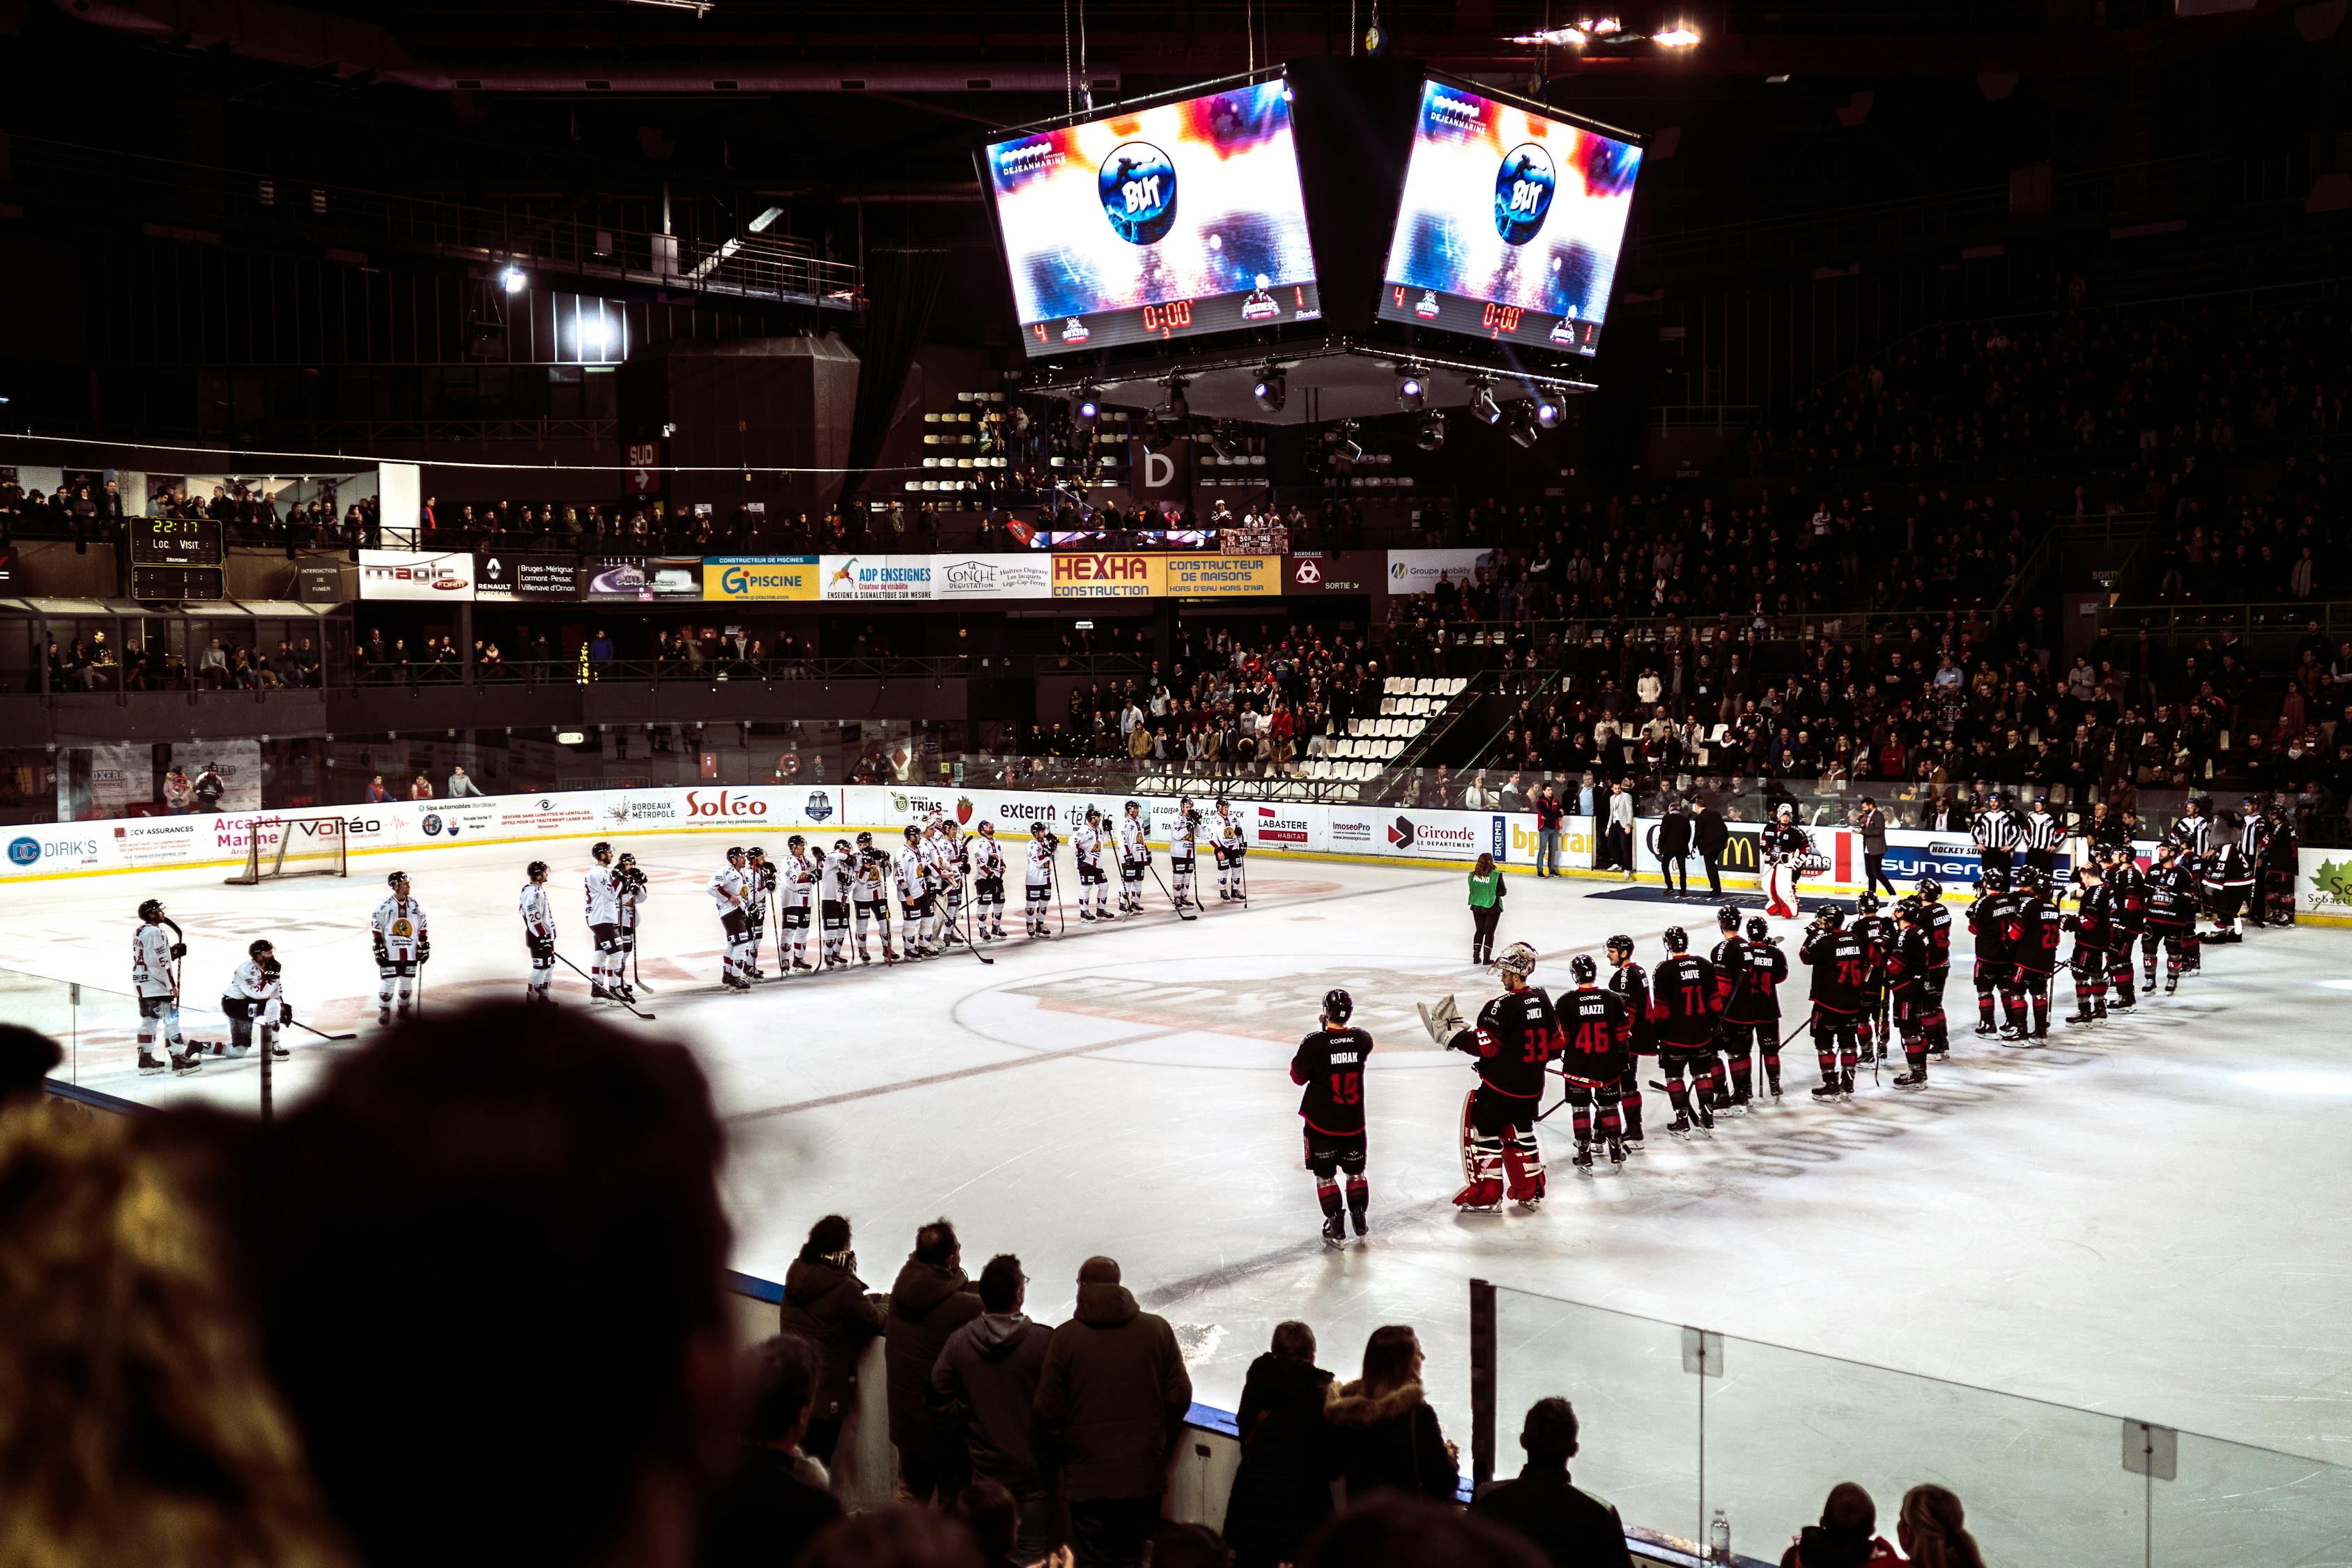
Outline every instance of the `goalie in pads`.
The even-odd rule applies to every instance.
[[[1528,982],[1538,958],[1531,944],[1513,943],[1496,963],[1506,991],[1482,1006],[1475,1028],[1463,1021],[1453,997],[1418,1006],[1426,1028],[1439,1047],[1464,1051],[1474,1058],[1480,1081],[1463,1104],[1462,1147],[1466,1184],[1453,1201],[1467,1210],[1493,1211],[1506,1196],[1530,1208],[1545,1195],[1545,1173],[1534,1125],[1548,1064],[1559,1043],[1559,1026],[1549,996]]]

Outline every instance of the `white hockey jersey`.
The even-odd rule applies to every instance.
[[[926,858],[918,847],[910,847],[901,850],[893,858],[892,868],[901,903],[920,900],[928,889],[927,873],[929,869]]]
[[[927,886],[935,891],[960,880],[960,870],[955,862],[954,855],[941,837],[933,836],[923,839],[919,847]]]
[[[822,861],[804,849],[796,853],[788,851],[777,864],[781,901],[783,909],[807,908],[815,895],[815,885],[822,872]]]
[[[590,926],[618,923],[619,878],[614,867],[597,866],[591,868],[583,879],[585,897],[585,921]]]
[[[1217,848],[1229,852],[1244,848],[1246,844],[1245,830],[1241,819],[1227,813],[1222,813],[1213,825],[1213,841]]]
[[[1150,860],[1150,853],[1144,826],[1139,815],[1132,818],[1122,818],[1118,825],[1118,846],[1121,860],[1130,863],[1140,863]]]
[[[997,879],[1004,876],[1005,863],[1002,847],[992,837],[978,836],[972,843],[971,866],[975,879]]]
[[[174,940],[167,927],[142,923],[134,931],[131,976],[139,996],[170,995],[177,991],[172,970],[171,948]]]
[[[877,850],[858,851],[850,858],[850,899],[856,905],[867,906],[881,903],[887,909],[887,885],[891,876],[892,861],[888,853]]]
[[[849,901],[853,883],[857,878],[858,858],[856,851],[836,849],[824,857],[820,879],[820,897],[828,903],[845,903]]]
[[[1025,877],[1027,886],[1040,887],[1048,885],[1053,879],[1055,853],[1049,839],[1033,838],[1027,858]]]
[[[625,931],[633,931],[637,928],[640,897],[633,881],[625,879],[619,886],[616,897],[616,906],[619,927]]]
[[[529,935],[544,940],[552,940],[556,934],[548,890],[543,884],[526,882],[520,890],[518,901],[519,913]],[[592,899],[590,909],[590,923],[599,923]],[[613,923],[614,916],[607,916],[602,923]]]
[[[233,973],[226,995],[256,1004],[249,1015],[254,1022],[274,1025],[281,1021],[279,1010],[283,1001],[282,974],[268,972],[257,960],[249,960]]]
[[[1189,817],[1180,814],[1171,826],[1170,834],[1170,853],[1172,860],[1190,860],[1194,858],[1198,831]]]
[[[1075,856],[1079,865],[1090,870],[1099,870],[1102,854],[1107,843],[1106,834],[1091,824],[1080,826],[1074,833],[1072,842]]]
[[[377,908],[371,925],[377,944],[394,962],[411,962],[416,960],[428,936],[425,914],[419,900],[413,897],[404,900],[394,897],[385,899]]]
[[[743,911],[747,901],[750,883],[747,874],[730,863],[723,866],[709,881],[708,888],[716,908],[723,914]]]

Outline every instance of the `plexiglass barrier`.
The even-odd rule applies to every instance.
[[[2167,1568],[2352,1564],[2352,1468],[2105,1415],[1476,1282],[1472,1290],[1493,1289],[1496,1475],[1516,1474],[1518,1419],[1537,1399],[1559,1394],[1578,1409],[1582,1449],[1570,1467],[1577,1485],[1613,1503],[1629,1526],[1644,1526],[1701,1551],[1719,1511],[1738,1558],[1776,1562],[1802,1527],[1818,1521],[1826,1491],[1838,1481],[1859,1481],[1878,1502],[1881,1531],[1892,1538],[1901,1497],[1915,1484],[1938,1483],[1958,1495],[1987,1562]]]

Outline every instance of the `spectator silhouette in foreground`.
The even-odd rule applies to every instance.
[[[1334,1375],[1315,1363],[1317,1345],[1311,1328],[1301,1321],[1277,1323],[1268,1351],[1255,1359],[1248,1367],[1236,1420],[1243,1452],[1229,1497],[1223,1531],[1241,1568],[1265,1568],[1296,1560],[1301,1542],[1331,1512],[1329,1447],[1321,1416]]]
[[[1829,1492],[1818,1524],[1806,1526],[1780,1560],[1780,1568],[1864,1568],[1898,1562],[1894,1548],[1876,1533],[1875,1502],[1861,1485],[1850,1481],[1838,1483]]]
[[[985,1563],[970,1530],[961,1520],[910,1503],[902,1503],[847,1517],[827,1528],[798,1560],[797,1568],[996,1568]]]
[[[37,1100],[0,1108],[0,1560],[50,1568],[110,1568],[116,1564],[212,1564],[226,1568],[350,1568],[356,1561],[308,1471],[296,1426],[268,1376],[216,1231],[189,1197],[195,1185],[129,1121]]]
[[[242,1238],[268,1363],[294,1415],[319,1484],[367,1563],[447,1568],[555,1568],[627,1562],[635,1568],[676,1568],[693,1560],[701,1500],[732,1457],[729,1392],[734,1377],[721,1284],[730,1238],[713,1176],[722,1141],[703,1076],[687,1051],[579,1016],[502,1005],[442,1015],[404,1026],[338,1061],[311,1098],[272,1125],[215,1124],[243,1168],[208,1188]]]
[[[1460,1477],[1454,1446],[1444,1438],[1435,1413],[1426,1402],[1421,1378],[1423,1355],[1412,1328],[1391,1324],[1375,1330],[1365,1345],[1360,1380],[1344,1384],[1325,1405],[1324,1416],[1332,1438],[1337,1470],[1345,1478],[1351,1504],[1382,1489],[1450,1502],[1455,1497]]]
[[[980,1480],[997,1484],[1013,1500],[1018,1515],[1017,1547],[1024,1563],[1044,1558],[1055,1545],[1051,1500],[1034,1443],[1034,1402],[1052,1331],[1024,1315],[1026,1280],[1018,1257],[1006,1253],[992,1258],[980,1275],[979,1293],[983,1313],[950,1334],[931,1372],[934,1393],[946,1402],[950,1426],[961,1429],[971,1474]]]
[[[1034,1406],[1041,1436],[1058,1459],[1061,1496],[1067,1504],[1076,1568],[1128,1568],[1138,1562],[1158,1522],[1169,1454],[1190,1408],[1192,1389],[1171,1329],[1163,1318],[1139,1310],[1114,1259],[1095,1256],[1080,1266],[1075,1316],[1052,1331]]]
[[[1920,1484],[1906,1493],[1898,1515],[1897,1538],[1905,1556],[1918,1568],[1984,1568],[1984,1560],[1972,1535],[1965,1529],[1965,1514],[1959,1499],[1949,1489],[1936,1484]]]
[[[1512,1531],[1447,1504],[1389,1493],[1349,1509],[1307,1543],[1297,1568],[1429,1568],[1440,1564],[1473,1565],[1476,1568],[1546,1568],[1546,1559],[1528,1541]]]
[[[1525,1415],[1519,1442],[1528,1458],[1519,1478],[1488,1487],[1472,1502],[1472,1512],[1512,1528],[1540,1547],[1555,1568],[1632,1568],[1622,1521],[1614,1507],[1571,1485],[1567,1463],[1579,1450],[1579,1421],[1568,1399],[1550,1396],[1538,1401]]]
[[[819,1351],[821,1369],[814,1412],[802,1447],[824,1464],[831,1464],[846,1415],[854,1405],[857,1363],[867,1342],[884,1333],[884,1312],[869,1300],[863,1281],[857,1276],[850,1221],[839,1215],[826,1215],[814,1225],[798,1256],[786,1270],[780,1317],[782,1330],[807,1338]]]
[[[63,1052],[55,1040],[33,1029],[15,1025],[0,1025],[0,1110],[19,1101],[37,1102],[42,1098],[44,1079],[63,1061]]]
[[[791,1563],[817,1533],[843,1512],[823,1465],[802,1452],[800,1445],[815,1405],[821,1363],[816,1348],[798,1335],[783,1334],[772,1338],[749,1353],[739,1369],[737,1392],[743,1407],[740,1450],[735,1473],[716,1498],[707,1516],[699,1560],[703,1568],[746,1568]]]
[[[960,1243],[951,1224],[943,1218],[919,1227],[913,1250],[891,1287],[885,1344],[889,1436],[898,1453],[901,1496],[919,1501],[955,1495],[970,1478],[962,1444],[941,1440],[933,1373],[940,1352],[952,1334],[982,1313],[982,1302],[961,1266]]]

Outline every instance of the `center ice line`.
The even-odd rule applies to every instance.
[[[1090,1044],[1041,1052],[1027,1052],[1003,1059],[734,1115],[722,1119],[730,1125],[756,1121],[1009,1069],[1032,1063],[1078,1057],[1185,1031],[1156,1026],[1139,1033]]]

